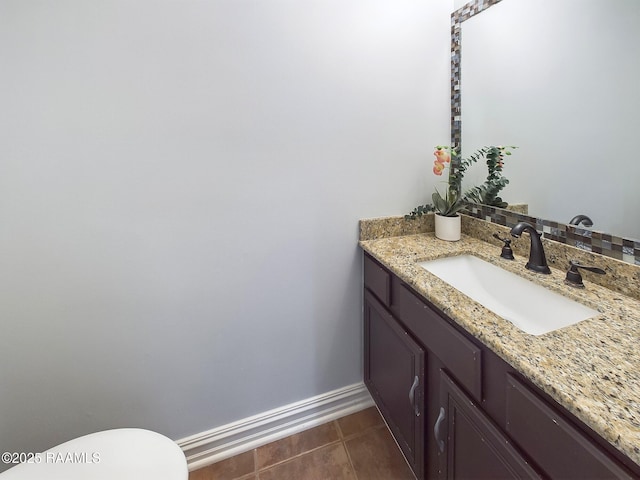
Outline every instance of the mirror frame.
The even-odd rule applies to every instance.
[[[512,227],[520,221],[526,221],[535,226],[538,231],[542,231],[544,238],[566,244],[587,251],[603,255],[636,265],[640,265],[640,240],[629,239],[602,232],[586,229],[571,225],[522,214],[510,210],[484,205],[474,205],[466,209],[465,213],[470,216],[508,227]],[[462,153],[462,122],[461,118],[462,106],[461,83],[462,25],[465,21],[481,13],[503,0],[473,0],[451,13],[451,116],[450,145],[458,151]]]

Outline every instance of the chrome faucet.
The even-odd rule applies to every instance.
[[[519,238],[526,230],[529,233],[531,241],[529,261],[525,265],[526,268],[539,273],[550,274],[551,272],[547,264],[546,258],[541,240],[541,234],[530,224],[526,222],[520,222],[512,228],[510,233],[514,237]]]

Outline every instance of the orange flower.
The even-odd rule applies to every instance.
[[[434,152],[436,159],[434,162],[433,173],[436,175],[441,176],[444,169],[446,163],[450,162],[450,155],[447,149],[441,148],[437,148]]]
[[[435,157],[436,155],[436,162],[443,163],[449,163],[450,161],[450,155],[448,150],[444,148],[437,148],[434,152]]]

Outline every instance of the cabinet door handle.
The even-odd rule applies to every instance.
[[[416,417],[420,416],[420,411],[418,407],[415,403],[415,391],[416,389],[419,385],[419,377],[415,376],[414,380],[409,392],[409,400],[411,405],[414,410],[415,414]]]
[[[439,415],[434,425],[434,429],[433,430],[435,439],[440,452],[440,454],[444,452],[445,443],[443,439],[441,439],[440,431],[441,423],[445,420],[446,416],[444,407],[440,407]]]

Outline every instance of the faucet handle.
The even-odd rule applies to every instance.
[[[577,270],[580,268],[598,274],[603,274],[607,273],[602,269],[597,267],[589,266],[582,265],[575,261],[571,260],[570,262],[570,267],[566,274],[565,283],[571,286],[579,288],[584,288],[584,284],[580,272]]]
[[[511,243],[511,239],[505,238],[500,237],[498,233],[493,233],[493,237],[505,243],[504,244],[500,257],[505,258],[505,259],[514,260],[514,257],[512,249],[510,245]]]

